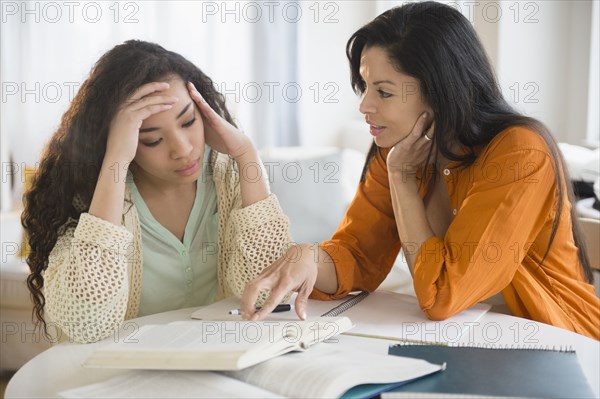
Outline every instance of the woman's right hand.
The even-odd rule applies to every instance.
[[[295,311],[301,319],[306,319],[306,304],[317,278],[318,270],[318,265],[315,259],[315,248],[308,244],[299,244],[289,248],[284,255],[267,268],[255,279],[247,284],[242,297],[240,307],[242,317],[247,320],[261,320],[267,315],[279,304],[286,294],[293,291],[298,293],[295,303]],[[262,306],[260,311],[255,311],[256,302],[261,292],[270,289],[270,295]]]
[[[134,158],[137,150],[139,139],[139,131],[144,120],[152,115],[172,108],[173,104],[179,100],[176,97],[160,95],[160,92],[166,90],[170,87],[169,83],[163,82],[153,82],[141,86],[120,106],[116,114],[110,124],[107,142],[107,146],[105,157],[115,161],[119,161],[130,163]],[[152,95],[154,92],[159,94]]]

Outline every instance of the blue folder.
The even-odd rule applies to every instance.
[[[497,349],[473,347],[460,347],[429,345],[399,345],[390,346],[389,354],[420,359],[439,364],[446,363],[446,370],[404,385],[396,390],[407,392],[429,392],[451,394],[465,394],[516,397],[557,398],[595,398],[579,363],[575,352],[571,350],[519,349]]]

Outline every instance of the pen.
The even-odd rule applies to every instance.
[[[273,309],[271,313],[276,313],[294,310],[294,305],[290,304],[279,304]],[[230,316],[231,315],[240,315],[242,310],[238,309],[234,309],[229,311]],[[257,313],[262,308],[258,307],[256,309]]]

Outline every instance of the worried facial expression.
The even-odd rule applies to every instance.
[[[169,89],[151,95],[175,96],[179,99],[172,108],[155,114],[144,120],[139,131],[139,143],[134,161],[137,165],[136,174],[137,178],[149,179],[160,184],[182,184],[195,181],[201,175],[205,144],[203,120],[183,81],[179,78],[171,78],[166,80],[170,85]]]
[[[370,126],[370,132],[378,146],[388,148],[393,146],[408,136],[419,117],[427,110],[431,122],[433,113],[429,105],[424,102],[420,88],[419,81],[413,77],[399,72],[390,61],[386,51],[380,47],[365,47],[361,53],[360,74],[365,84],[365,90],[363,94],[359,109],[365,116],[365,120]]]

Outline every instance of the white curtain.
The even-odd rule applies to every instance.
[[[1,48],[0,66],[2,85],[1,120],[2,148],[2,209],[7,209],[10,200],[6,193],[11,183],[9,164],[15,172],[26,165],[35,166],[45,143],[57,126],[71,99],[97,59],[110,48],[129,39],[140,39],[155,42],[188,58],[210,76],[227,98],[228,105],[240,126],[259,147],[299,144],[295,103],[282,95],[282,88],[287,84],[289,96],[293,96],[293,87],[296,81],[297,25],[294,20],[298,2],[202,1],[95,1],[74,2],[2,1]],[[17,189],[13,197],[19,197],[20,174],[12,176]]]

